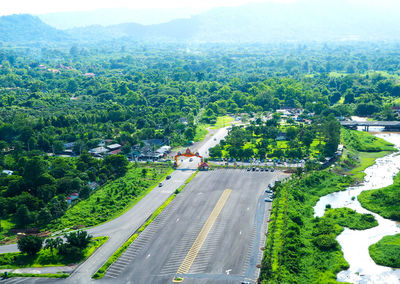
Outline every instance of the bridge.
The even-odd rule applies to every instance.
[[[400,130],[400,121],[340,121],[341,125],[348,128],[353,129],[358,129],[356,128],[360,126],[365,128],[363,129],[368,132],[369,128],[370,127],[384,127],[385,130]]]

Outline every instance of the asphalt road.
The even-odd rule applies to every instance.
[[[288,176],[280,172],[249,172],[245,170],[229,169],[199,173],[185,189],[138,238],[115,264],[111,266],[106,275],[99,283],[170,283],[178,271],[188,254],[195,247],[199,248],[186,272],[180,276],[184,278],[184,283],[237,283],[244,280],[254,282],[258,275],[258,270],[255,266],[261,261],[262,253],[259,248],[265,243],[266,213],[272,204],[263,202],[265,195],[264,191],[268,184]],[[208,223],[219,203],[222,207],[220,213],[214,216],[211,228],[204,237],[204,228]],[[225,203],[221,205],[219,201],[226,190],[230,191]],[[200,245],[197,241],[202,234],[205,239]]]

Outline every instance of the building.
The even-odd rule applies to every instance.
[[[169,153],[170,153],[171,149],[171,147],[169,146],[165,146],[167,145],[163,146],[156,150],[156,154],[161,154],[159,155],[164,156]]]
[[[73,193],[68,197],[66,199],[67,203],[70,204],[71,204],[73,200],[75,200],[79,198],[79,193]]]
[[[4,175],[13,175],[13,171],[9,170],[3,170],[2,173]]]
[[[113,144],[106,146],[107,149],[111,151],[114,151],[120,149],[122,146],[119,144]]]
[[[102,147],[97,147],[89,150],[89,153],[94,156],[98,156],[106,153],[110,151],[109,150],[101,146]]]

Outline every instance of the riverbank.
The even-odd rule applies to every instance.
[[[341,138],[345,146],[345,151],[342,159],[329,169],[317,172],[308,173],[301,178],[295,178],[286,184],[277,187],[271,218],[260,278],[262,283],[337,283],[337,274],[350,267],[343,253],[341,245],[336,239],[344,231],[363,232],[354,229],[369,231],[378,224],[376,217],[357,210],[345,208],[345,203],[340,206],[330,205],[330,200],[324,200],[323,205],[316,209],[316,216],[313,210],[320,198],[337,194],[341,194],[353,184],[360,182],[365,175],[362,171],[374,164],[376,159],[396,150],[392,144],[366,133],[360,134],[356,131],[346,131],[345,135],[351,134],[351,138]],[[355,197],[347,194],[346,201],[355,201]],[[326,207],[338,208],[325,211]],[[358,144],[348,143],[355,140]],[[369,152],[364,152],[360,150],[369,150]]]

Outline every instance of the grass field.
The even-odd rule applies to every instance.
[[[128,171],[124,176],[103,186],[90,196],[89,198],[78,203],[69,209],[64,216],[52,222],[48,227],[50,230],[59,230],[76,226],[84,227],[93,226],[108,221],[121,215],[134,205],[159,183],[165,176],[171,173],[173,169],[169,165],[159,164],[150,165],[146,164],[130,164]]]
[[[17,253],[12,253],[0,254],[0,269],[13,268],[11,269],[32,267],[33,268],[45,267],[54,266],[64,266],[68,265],[72,263],[78,263],[88,258],[99,247],[105,242],[107,241],[108,237],[100,237],[98,238],[93,238],[90,243],[88,247],[84,250],[82,256],[70,257],[64,257],[59,254],[57,249],[54,249],[52,253],[50,249],[42,249],[37,255],[33,256],[26,255],[19,252]]]

